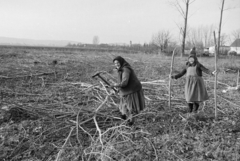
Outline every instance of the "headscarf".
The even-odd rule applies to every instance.
[[[193,47],[190,52],[190,55],[192,55],[196,56],[196,49],[197,48]]]
[[[129,68],[131,71],[132,68],[128,62],[123,58],[121,56],[117,56],[117,57],[113,59],[113,63],[115,60],[119,61],[120,65],[120,69],[119,67],[118,71],[122,71],[122,68],[125,67]]]

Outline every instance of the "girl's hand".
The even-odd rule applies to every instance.
[[[218,72],[219,71],[214,71],[213,70],[212,75],[216,75]]]
[[[175,76],[173,75],[169,75],[170,80],[171,79],[175,79]]]

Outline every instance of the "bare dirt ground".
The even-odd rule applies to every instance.
[[[219,70],[217,95],[218,101],[217,118],[215,118],[214,99],[213,91],[214,87],[214,77],[203,75],[206,84],[210,99],[201,105],[199,113],[188,115],[184,95],[184,78],[172,81],[172,107],[168,108],[168,86],[171,58],[163,55],[130,54],[102,52],[86,52],[52,50],[14,49],[0,49],[0,100],[0,160],[7,161],[50,161],[54,160],[58,161],[99,160],[108,161],[112,160],[123,161],[155,161],[159,160],[174,161],[195,161],[199,160],[230,161],[240,161],[240,111],[239,90],[230,90],[225,93],[221,91],[237,85],[237,70],[239,69],[240,61],[238,57],[219,59]],[[126,121],[121,120],[117,106],[119,99],[118,95],[113,94],[99,79],[92,79],[91,76],[97,71],[104,71],[103,76],[108,80],[116,81],[116,74],[113,69],[112,59],[117,55],[121,55],[132,65],[143,85],[147,108],[135,117],[135,122],[133,126],[128,126]],[[187,59],[176,57],[172,73],[180,72]],[[214,70],[214,57],[199,58],[200,62],[210,69]]]

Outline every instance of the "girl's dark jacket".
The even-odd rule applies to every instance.
[[[119,82],[117,86],[115,86],[119,88],[119,94],[123,96],[131,94],[136,92],[142,89],[142,86],[136,75],[134,71],[128,63],[128,62],[125,61],[125,59],[119,56],[112,61],[118,60],[119,61],[121,66],[118,70],[118,74]]]
[[[193,62],[195,63],[191,64],[188,62],[186,64],[186,68],[183,69],[179,74],[172,76],[173,79],[177,79],[181,77],[186,74],[187,70],[188,67],[193,66],[197,66],[196,68],[196,72],[198,76],[202,77],[202,72],[204,72],[210,75],[213,75],[211,71],[205,67],[200,63],[198,62],[197,57],[193,56],[195,55],[190,55],[189,58],[192,57],[193,57],[195,61]]]

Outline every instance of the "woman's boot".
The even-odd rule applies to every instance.
[[[124,121],[125,120],[127,119],[127,116],[124,114],[122,114],[121,117]]]
[[[134,119],[132,114],[130,114],[128,118],[128,123],[127,121],[128,126],[132,126],[134,123]]]

